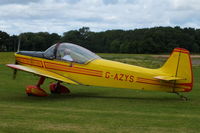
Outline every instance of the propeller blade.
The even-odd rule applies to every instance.
[[[13,72],[13,78],[15,81],[17,73],[17,69],[14,69]],[[15,64],[18,64],[17,60],[15,60]]]
[[[17,69],[14,69],[13,74],[13,79],[16,79],[17,71]]]

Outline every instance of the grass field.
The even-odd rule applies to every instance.
[[[196,133],[200,132],[200,67],[198,66],[193,67],[195,83],[193,90],[189,93],[183,94],[191,99],[188,101],[182,101],[174,94],[159,92],[151,92],[132,90],[127,89],[107,88],[87,86],[66,85],[71,89],[71,95],[51,95],[47,97],[29,97],[25,95],[25,86],[31,84],[35,84],[38,78],[29,73],[19,72],[16,80],[12,80],[12,70],[6,67],[5,64],[14,62],[12,53],[0,53],[0,133],[47,133],[45,132],[53,133],[70,132],[74,133],[78,132],[89,133],[101,133],[105,132],[112,133],[132,133],[167,133],[171,132],[190,133]],[[158,59],[150,55],[130,55],[100,54],[103,57],[110,59],[153,68],[160,66],[167,59],[163,58]],[[42,88],[48,88],[48,84],[54,80],[48,79]]]

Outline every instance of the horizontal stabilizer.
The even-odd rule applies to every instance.
[[[7,64],[8,67],[15,69],[24,71],[32,73],[43,76],[57,80],[72,84],[79,84],[79,83],[67,77],[62,76],[56,73],[46,70],[42,68],[39,68],[30,66],[26,66],[11,64]]]
[[[157,76],[153,78],[166,81],[181,80],[184,80],[185,78],[178,77],[168,76]]]

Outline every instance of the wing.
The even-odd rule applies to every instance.
[[[167,81],[179,80],[183,80],[184,78],[179,77],[167,76],[157,76],[153,78],[157,79]]]
[[[73,80],[68,77],[62,76],[56,73],[43,69],[35,67],[29,66],[18,65],[12,64],[7,64],[7,66],[11,68],[20,70],[32,73],[43,76],[47,77],[61,81],[72,84],[81,84]]]

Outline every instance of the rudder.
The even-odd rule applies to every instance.
[[[183,79],[181,80],[175,80],[174,83],[174,92],[188,92],[192,90],[193,84],[193,76],[191,60],[189,51],[185,49],[181,48],[175,48],[169,58],[166,62],[160,69],[162,71],[165,73],[166,73],[173,77],[179,77]]]

